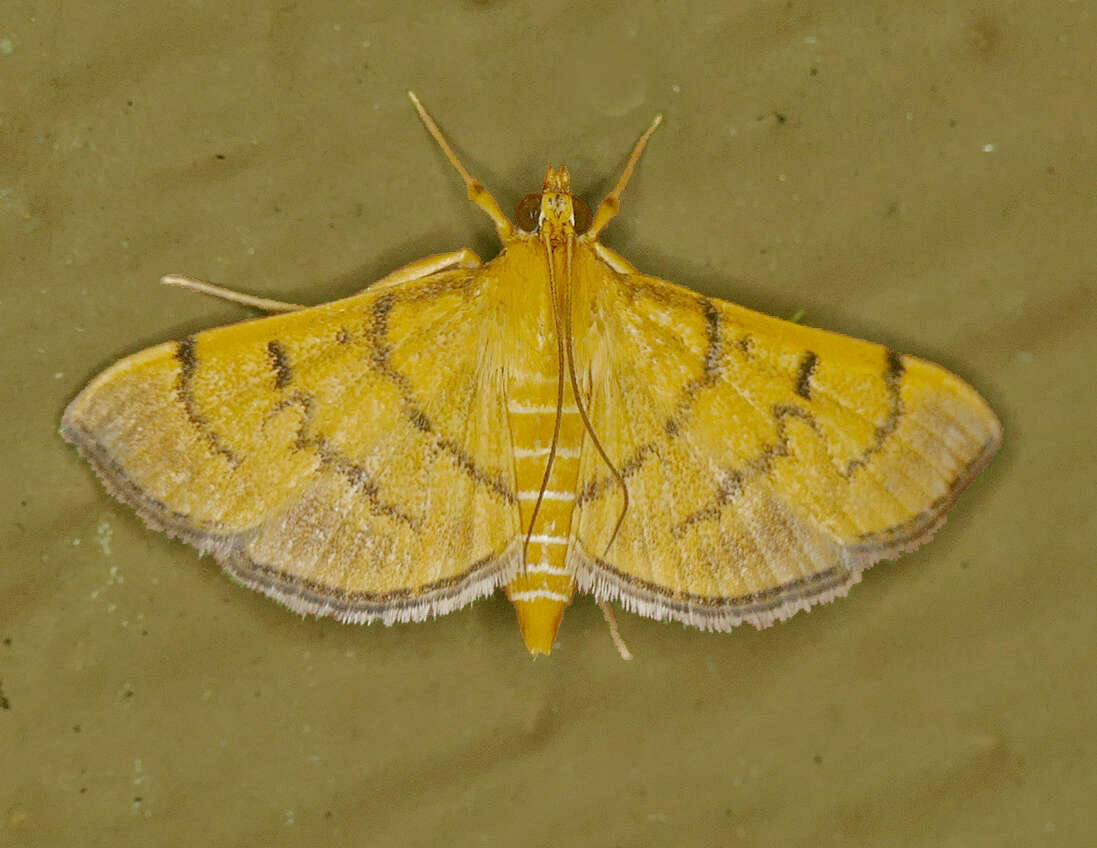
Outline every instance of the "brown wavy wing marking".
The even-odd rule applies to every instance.
[[[397,387],[402,397],[404,413],[414,428],[422,433],[434,436],[437,447],[445,453],[473,480],[491,491],[504,502],[514,505],[518,503],[516,493],[502,470],[490,472],[481,467],[453,436],[435,432],[435,425],[423,411],[415,399],[412,381],[392,365],[389,335],[389,315],[397,301],[413,302],[431,298],[435,294],[429,286],[422,290],[404,292],[399,289],[385,293],[373,302],[366,332],[372,349],[371,356],[373,365]]]
[[[691,526],[700,522],[718,520],[724,510],[742,493],[745,483],[771,472],[777,460],[791,456],[787,425],[790,420],[800,421],[818,435],[823,435],[810,410],[793,404],[775,404],[770,411],[775,439],[771,442],[764,444],[758,452],[739,467],[725,469],[711,503],[692,512],[672,527],[672,534],[683,536]],[[886,366],[882,370],[882,383],[887,395],[888,405],[885,417],[876,424],[871,441],[854,457],[850,459],[839,470],[841,475],[847,479],[866,466],[870,459],[880,451],[888,438],[895,432],[903,410],[900,388],[904,368],[902,355],[885,349]],[[795,392],[806,400],[810,400],[808,379],[819,363],[818,355],[808,350],[805,355],[796,378]]]

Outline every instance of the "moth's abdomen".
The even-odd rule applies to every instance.
[[[545,472],[549,461],[557,409],[557,374],[534,372],[511,377],[508,387],[508,411],[515,461],[519,506],[523,533],[530,536],[522,569],[506,587],[507,596],[515,606],[524,641],[531,654],[550,652],[565,609],[574,596],[576,584],[565,563],[576,493],[583,426],[569,386],[565,392],[554,462],[546,485]]]

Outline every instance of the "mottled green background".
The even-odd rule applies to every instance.
[[[1027,846],[1091,844],[1097,764],[1095,436],[1097,341],[1097,124],[1094,111],[1096,12],[1091,2],[595,2],[375,4],[356,2],[4,2],[0,8],[0,440],[0,845],[158,845]],[[157,286],[160,274],[179,271],[283,299],[316,302],[347,294],[405,261],[467,245],[490,257],[494,237],[408,106],[405,88],[414,87],[506,209],[539,184],[546,163],[566,161],[591,201],[611,186],[635,137],[658,109],[667,114],[605,240],[646,271],[783,316],[803,308],[808,323],[870,338],[945,363],[983,391],[1005,423],[1005,447],[927,548],[873,570],[848,598],[763,632],[709,634],[622,614],[621,627],[637,658],[621,663],[589,598],[572,606],[552,657],[530,662],[502,596],[437,621],[388,629],[302,619],[227,580],[209,559],[151,532],[108,496],[56,431],[63,405],[103,366],[148,344],[251,315],[228,304]]]

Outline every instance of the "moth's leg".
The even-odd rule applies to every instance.
[[[655,116],[651,124],[635,144],[624,170],[618,182],[614,188],[600,204],[594,216],[592,224],[584,234],[580,237],[582,241],[591,242],[596,241],[600,233],[618,213],[620,202],[619,198],[630,179],[634,169],[650,137],[662,121],[662,113]]]
[[[409,90],[408,94],[424,124],[441,148],[446,157],[458,172],[467,188],[469,198],[487,214],[493,221],[500,239],[505,241],[512,236],[513,230],[510,221],[503,213],[497,202],[482,184],[470,175],[461,163],[432,118],[414,93]]]
[[[466,247],[449,253],[434,255],[417,260],[394,271],[372,284],[369,288],[386,285],[393,285],[418,279],[445,270],[456,268],[477,268],[483,264],[476,253]],[[284,302],[258,297],[235,291],[187,276],[173,274],[162,277],[160,281],[163,285],[174,286],[258,309],[270,313],[283,313],[297,311],[308,308],[304,305]]]
[[[633,656],[625,643],[618,630],[616,619],[608,601],[602,600],[598,600],[597,602],[602,612],[607,625],[609,629],[611,638],[622,660],[631,660]]]
[[[238,292],[187,276],[171,274],[161,278],[160,282],[164,285],[178,287],[248,306],[270,313],[282,313],[296,311],[308,308],[303,305],[278,301],[254,296]]]
[[[616,252],[596,241],[592,246],[597,255],[616,272],[624,274],[635,274],[639,273],[638,269]]]
[[[460,268],[469,269],[481,267],[482,262],[475,252],[466,247],[456,251],[424,257],[399,268],[371,284],[369,290],[395,285],[420,279],[442,271]]]

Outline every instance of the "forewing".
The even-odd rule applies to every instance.
[[[761,627],[846,591],[868,565],[911,549],[928,539],[950,506],[998,449],[1001,427],[984,400],[962,380],[934,364],[868,342],[775,319],[647,276],[607,274],[594,299],[595,328],[580,344],[590,371],[590,413],[594,429],[626,479],[630,504],[619,534],[605,553],[621,509],[622,493],[588,441],[581,463],[572,560],[580,586],[642,614],[722,630],[745,620]]]
[[[480,269],[450,271],[297,312],[214,329],[129,356],[94,379],[65,411],[61,431],[92,464],[112,494],[135,508],[149,525],[212,553],[234,577],[297,610],[352,620],[412,620],[449,611],[504,584],[517,566],[518,519],[493,299],[484,290],[493,283]]]

